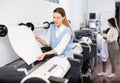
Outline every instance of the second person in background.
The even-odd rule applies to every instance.
[[[110,28],[108,32],[107,33],[105,40],[105,44],[106,42],[108,46],[108,52],[110,60],[111,68],[111,72],[107,75],[106,72],[106,63],[108,62],[102,62],[103,67],[102,72],[101,72],[96,75],[105,75],[108,77],[114,77],[116,72],[116,57],[118,53],[118,49],[119,49],[117,41],[118,37],[119,30],[117,26],[117,24],[115,18],[111,18],[109,19],[108,20],[109,28]]]

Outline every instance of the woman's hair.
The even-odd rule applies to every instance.
[[[67,21],[67,17],[65,11],[62,7],[60,7],[56,8],[53,12],[54,13],[59,13],[63,18],[64,16],[63,24],[69,28],[71,29],[73,37],[74,35],[74,33],[71,26],[70,25],[68,19]]]
[[[118,30],[119,32],[119,30],[116,19],[114,18],[109,18],[108,21],[111,25],[112,26]]]

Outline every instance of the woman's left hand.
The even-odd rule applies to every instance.
[[[104,41],[108,44],[109,42],[110,44],[110,40],[109,40]]]
[[[37,58],[38,61],[43,60],[46,55],[47,54],[43,53]]]

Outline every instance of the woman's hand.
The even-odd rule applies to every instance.
[[[43,60],[46,55],[47,54],[43,53],[37,58],[38,61]]]
[[[39,36],[35,36],[35,39],[39,42],[41,39]]]
[[[109,42],[110,44],[110,40],[109,40],[104,41],[108,44]]]
[[[47,42],[39,37],[39,35],[38,37],[36,34],[35,39],[43,45],[46,46],[48,46]]]

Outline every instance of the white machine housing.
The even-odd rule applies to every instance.
[[[22,78],[24,79],[20,82],[23,83],[28,79],[34,77],[40,78],[47,82],[48,83],[49,83],[51,82],[47,79],[51,76],[53,76],[63,78],[66,73],[67,73],[71,66],[68,60],[67,59],[67,58],[60,57],[56,56],[57,57],[54,57],[49,60],[34,71],[30,74],[28,75],[24,78]]]

